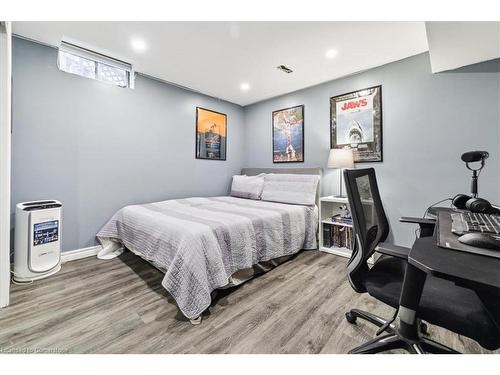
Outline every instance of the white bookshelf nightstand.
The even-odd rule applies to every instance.
[[[352,242],[354,240],[352,224],[341,223],[332,221],[332,216],[340,213],[341,211],[340,207],[345,204],[350,210],[348,199],[334,196],[326,196],[320,198],[319,207],[320,220],[319,227],[319,250],[325,252],[349,258],[351,257],[352,250]],[[333,226],[345,227],[345,233],[348,237],[346,242],[347,246],[337,247],[339,246],[328,246],[324,238],[325,226],[329,226],[331,231]],[[372,218],[373,222],[374,209],[373,211],[373,201],[370,199],[362,199],[362,203],[366,208],[367,211]],[[373,264],[378,257],[375,253],[368,261],[369,264]]]
[[[328,239],[324,239],[325,232],[329,232],[334,229],[332,227],[336,226],[345,228],[344,235],[347,235],[348,231],[352,233],[352,225],[350,224],[343,223],[332,221],[332,216],[341,212],[340,206],[345,205],[349,207],[347,198],[330,196],[320,197],[319,208],[320,219],[319,228],[319,249],[322,251],[345,257],[350,258],[351,252],[350,238],[346,238],[346,246],[344,247],[334,246],[336,245],[328,246]]]

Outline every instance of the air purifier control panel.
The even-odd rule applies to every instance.
[[[30,220],[30,238],[29,242],[31,246],[28,259],[29,269],[34,272],[44,272],[58,265],[60,261],[60,209],[45,209],[43,210],[33,211],[29,212]]]
[[[35,223],[33,226],[33,246],[37,246],[45,244],[52,242],[58,241],[59,235],[59,220],[50,221],[41,223]]]

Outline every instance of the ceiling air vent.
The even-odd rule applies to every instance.
[[[275,67],[279,70],[283,72],[288,74],[293,72],[293,70],[289,68],[284,65],[278,65],[280,66]]]

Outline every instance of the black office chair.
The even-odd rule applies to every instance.
[[[394,316],[388,320],[354,308],[346,314],[346,319],[354,325],[358,317],[379,326],[376,338],[350,351],[350,353],[375,353],[396,349],[403,349],[411,353],[456,353],[455,351],[430,339],[424,335],[425,327],[420,320],[437,325],[473,339],[486,349],[494,350],[500,347],[500,313],[492,296],[492,309],[487,309],[475,291],[457,286],[451,281],[429,276],[407,263],[409,249],[384,242],[389,232],[389,224],[385,214],[379,193],[374,168],[344,170],[348,198],[353,219],[355,246],[347,268],[349,281],[354,290],[359,293],[367,292],[378,300],[396,309]],[[434,220],[405,218],[400,221],[420,224],[421,236],[428,236],[433,234]],[[403,289],[403,281],[410,273],[425,280],[423,291],[413,290],[410,285]],[[370,268],[367,261],[375,252],[382,254]],[[413,299],[414,309],[408,308],[409,304],[403,300],[409,296]]]

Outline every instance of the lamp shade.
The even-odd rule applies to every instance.
[[[354,161],[352,149],[345,148],[347,149],[331,149],[328,160],[328,168],[338,168],[336,169],[345,168],[354,168]]]

